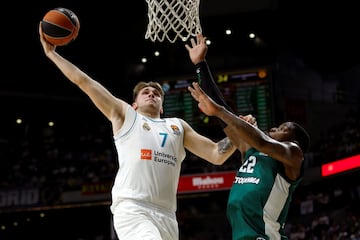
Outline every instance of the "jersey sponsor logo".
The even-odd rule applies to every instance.
[[[247,184],[245,183],[259,184],[260,180],[259,178],[253,177],[240,177],[236,176],[234,180],[234,184]]]
[[[152,150],[150,149],[141,149],[140,152],[140,156],[141,154],[140,159],[143,160],[152,160]]]
[[[177,162],[177,158],[174,156],[173,155],[162,152],[155,151],[154,154],[154,161],[156,162],[163,163],[168,165],[175,166]]]
[[[161,152],[156,151],[154,152],[150,149],[141,149],[140,158],[142,160],[152,160],[154,156],[154,162],[158,162],[161,163],[168,165],[175,166],[177,162],[177,158],[175,156]]]
[[[178,136],[180,135],[180,130],[178,126],[176,125],[172,125],[170,126],[173,131],[174,134]]]

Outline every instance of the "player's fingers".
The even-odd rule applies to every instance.
[[[195,100],[198,101],[198,96],[194,89],[190,86],[189,85],[188,89],[190,92],[190,93]]]
[[[197,44],[200,44],[202,39],[202,35],[200,34],[199,34],[196,36],[197,40]]]
[[[206,43],[207,37],[203,37],[202,41],[204,42],[202,43]]]
[[[195,42],[194,38],[190,38],[192,39],[190,40],[193,48],[194,47],[196,46],[196,42]]]

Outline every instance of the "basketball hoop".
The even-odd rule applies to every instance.
[[[183,41],[187,41],[189,37],[194,36],[202,31],[201,28],[199,16],[199,8],[200,0],[146,0],[148,7],[148,24],[145,39],[149,39],[154,42],[158,41],[162,42],[166,39],[172,43],[174,43],[179,38]]]

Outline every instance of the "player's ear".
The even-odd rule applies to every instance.
[[[160,114],[163,114],[163,107],[161,107],[160,110]]]
[[[136,103],[133,103],[132,106],[133,109],[136,110],[137,110],[138,107]]]

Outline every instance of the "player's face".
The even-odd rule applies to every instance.
[[[161,94],[156,88],[150,87],[146,87],[142,89],[141,89],[137,96],[136,101],[138,107],[150,106],[153,108],[157,108],[160,110],[162,106],[162,98]]]
[[[287,122],[284,123],[277,127],[271,128],[268,134],[269,134],[269,136],[279,141],[289,141],[291,140],[292,132],[292,128],[291,123]]]

